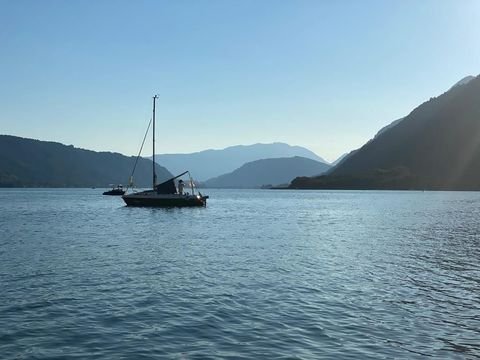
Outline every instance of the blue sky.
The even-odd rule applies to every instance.
[[[130,155],[136,153],[150,116],[152,95],[158,92],[158,152],[188,152],[239,144],[280,141],[307,147],[329,160],[360,146],[373,136],[379,128],[407,114],[422,102],[443,92],[463,77],[480,74],[480,0],[329,1],[228,0],[124,1],[49,1],[0,0],[0,133],[57,141],[89,149],[115,151]]]

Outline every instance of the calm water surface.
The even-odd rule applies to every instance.
[[[480,358],[480,192],[423,192],[209,191],[211,198],[207,208],[185,209],[154,209],[126,208],[119,197],[101,197],[101,190],[0,190],[0,359],[56,359],[245,358],[456,358]]]

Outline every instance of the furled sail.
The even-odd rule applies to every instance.
[[[159,194],[175,194],[177,191],[174,180],[188,173],[188,171],[185,171],[185,172],[170,179],[160,184],[156,185],[155,189],[158,195]]]

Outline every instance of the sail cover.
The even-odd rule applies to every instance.
[[[170,179],[160,184],[156,185],[155,189],[158,195],[159,194],[175,194],[177,191],[174,181],[176,179],[179,177],[183,176],[185,174],[189,172],[185,170],[185,172]]]

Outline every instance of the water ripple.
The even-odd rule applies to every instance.
[[[0,359],[73,359],[232,358],[316,359],[321,358],[367,359],[404,358],[480,358],[480,193],[404,192],[212,191],[210,205],[204,209],[135,209],[123,207],[120,199],[100,197],[96,190],[13,190],[0,190],[0,282]]]

